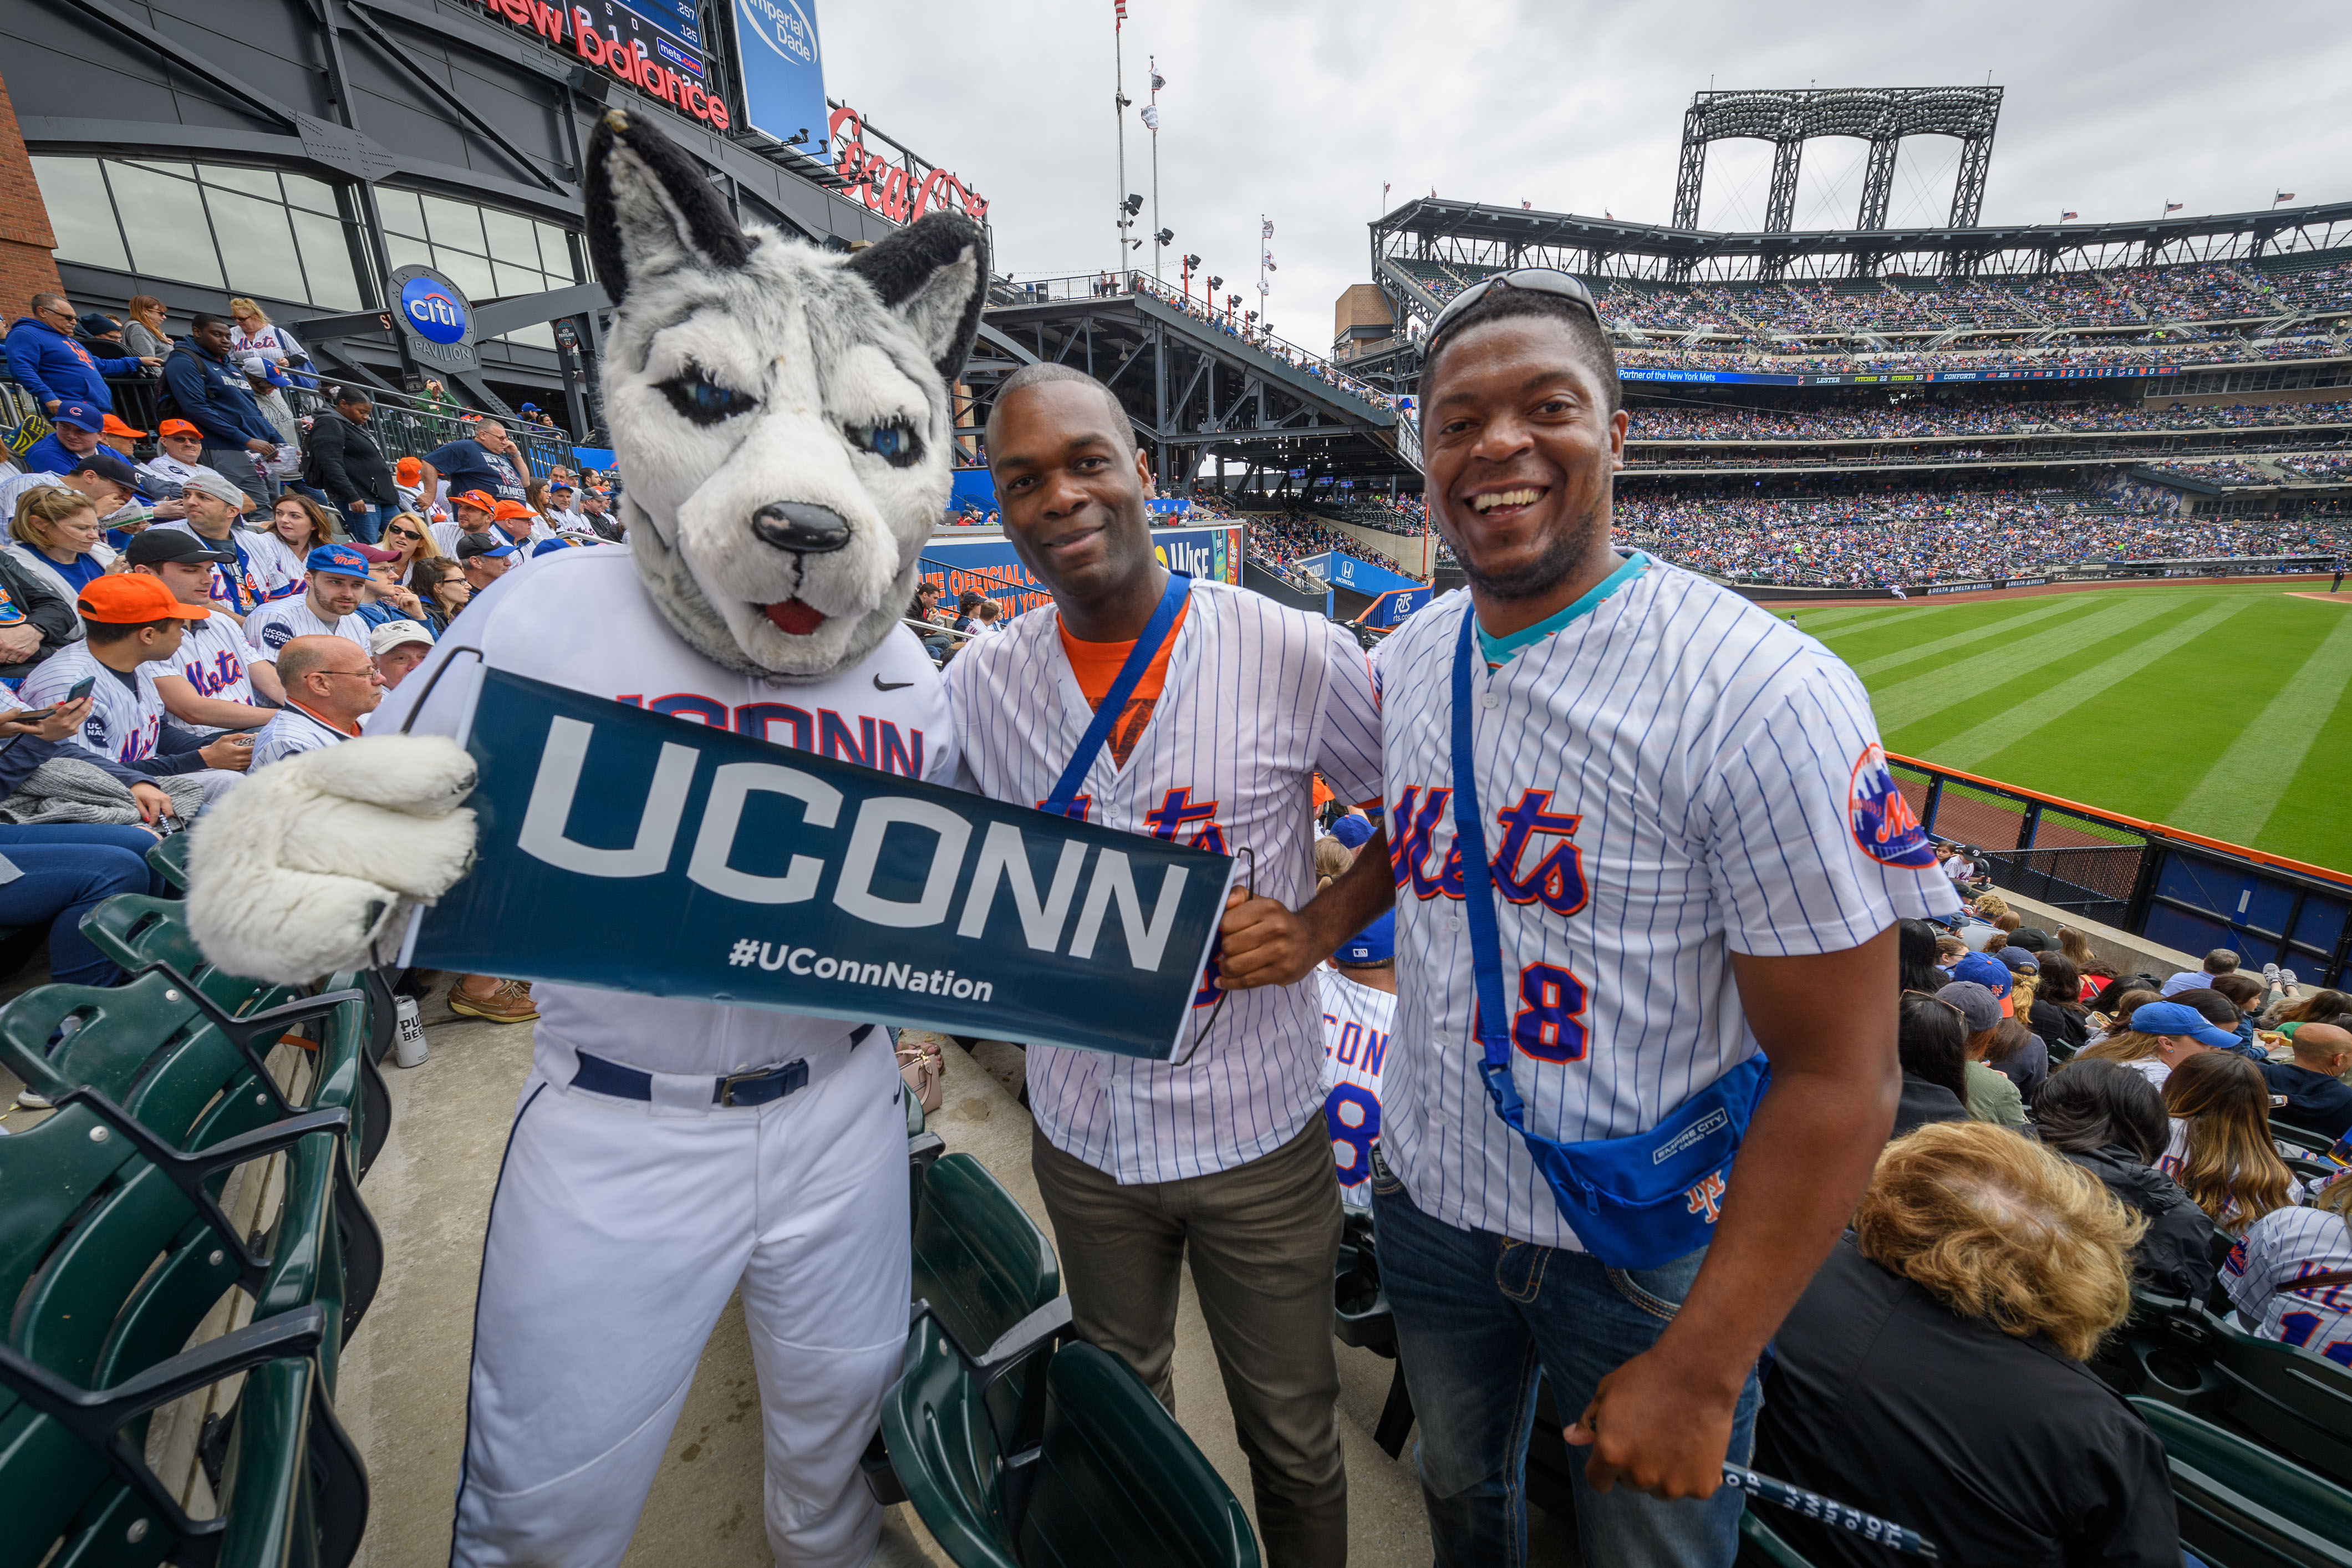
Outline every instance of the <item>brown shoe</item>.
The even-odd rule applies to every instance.
[[[525,984],[517,981],[500,981],[487,995],[467,993],[461,979],[449,992],[448,1005],[453,1013],[500,1024],[513,1024],[535,1019],[540,1016]]]

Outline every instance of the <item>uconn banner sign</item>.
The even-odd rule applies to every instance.
[[[1167,1060],[1188,1015],[1234,871],[1230,858],[1029,810],[696,725],[492,669],[486,673],[467,745],[478,762],[478,860],[470,874],[422,917],[404,963],[1074,1047]]]

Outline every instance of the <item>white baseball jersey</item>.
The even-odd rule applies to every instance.
[[[2291,1206],[2273,1211],[2255,1222],[2230,1252],[2221,1270],[2221,1279],[2243,1323],[2253,1331],[2352,1367],[2352,1284],[2297,1289],[2297,1279],[2352,1268],[2352,1236],[2343,1216],[2326,1209]]]
[[[645,710],[907,776],[945,783],[955,772],[956,743],[937,672],[913,635],[898,629],[864,662],[819,681],[768,680],[720,668],[681,641],[652,603],[627,552],[582,549],[551,554],[525,573],[509,574],[476,598],[370,720],[370,735],[397,733],[418,701],[426,703],[413,731],[458,735],[470,710],[483,665]],[[535,1033],[537,1060],[552,1082],[569,1083],[573,1052],[582,1050],[651,1072],[719,1075],[785,1063],[846,1037],[855,1022],[540,983],[532,993],[541,1014]]]
[[[26,676],[20,689],[20,700],[26,708],[40,710],[65,703],[72,687],[86,679],[94,679],[90,692],[93,706],[75,741],[88,749],[129,765],[154,755],[165,710],[146,665],[128,678],[97,662],[86,641],[78,641],[59,650]]]
[[[1314,971],[1320,995],[1324,1042],[1325,1115],[1344,1205],[1358,1209],[1370,1208],[1370,1149],[1380,1135],[1382,1074],[1398,1001],[1394,994],[1360,984],[1327,963]]]
[[[356,737],[345,733],[292,704],[278,710],[257,733],[247,773],[282,758],[331,746]]]
[[[271,661],[272,656],[257,649],[247,641],[239,622],[226,615],[216,614],[203,621],[187,623],[180,651],[170,660],[152,661],[140,668],[151,677],[178,676],[186,679],[198,696],[249,705],[256,703],[248,672],[254,664]]]
[[[1903,917],[1951,914],[1958,902],[1885,766],[1865,692],[1848,668],[1811,637],[1697,575],[1636,555],[1543,636],[1490,671],[1473,637],[1472,767],[1490,861],[1513,1068],[1529,1131],[1567,1142],[1640,1133],[1759,1048],[1739,1005],[1728,954],[1816,954],[1858,946]],[[1472,1025],[1475,986],[1451,813],[1451,681],[1467,591],[1444,595],[1393,633],[1381,652],[1389,843],[1398,884],[1396,948],[1402,999],[1383,1088],[1383,1154],[1419,1207],[1445,1224],[1580,1250],[1522,1143],[1493,1110]]]
[[[306,595],[266,605],[245,618],[245,635],[264,661],[271,661],[296,636],[333,635],[348,637],[364,650],[369,648],[372,627],[355,612],[329,624],[311,608]]]
[[[259,574],[268,585],[266,597],[274,600],[298,595],[306,587],[308,578],[307,552],[299,552],[273,531],[240,531],[246,546]]]
[[[1227,854],[1254,850],[1255,891],[1295,908],[1311,892],[1311,774],[1318,769],[1345,799],[1370,799],[1378,793],[1381,720],[1363,652],[1339,626],[1251,593],[1196,580],[1170,652],[1160,697],[1123,768],[1105,744],[1080,790],[1087,821]],[[1204,979],[1171,1065],[1033,1044],[1027,1053],[1028,1092],[1035,1121],[1055,1146],[1126,1183],[1161,1182],[1231,1169],[1297,1137],[1323,1100],[1313,982],[1221,994]],[[1094,716],[1060,643],[1058,613],[1047,605],[1013,620],[1005,635],[969,642],[947,668],[947,684],[970,784],[990,798],[1034,805],[1050,795]],[[1215,1006],[1213,1028],[1194,1043]]]
[[[299,573],[290,576],[279,566],[278,557],[262,552],[263,536],[240,526],[233,526],[226,540],[215,540],[200,533],[184,519],[157,523],[156,528],[176,530],[198,538],[209,551],[232,550],[238,557],[236,564],[216,563],[213,566],[212,605],[226,614],[242,618],[262,605],[301,594],[306,579]]]

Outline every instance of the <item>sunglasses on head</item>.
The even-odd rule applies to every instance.
[[[1570,273],[1550,268],[1525,268],[1494,275],[1468,288],[1443,308],[1432,324],[1429,336],[1433,339],[1479,299],[1496,288],[1534,291],[1562,297],[1591,317],[1596,326],[1601,325],[1596,306],[1585,283]]]

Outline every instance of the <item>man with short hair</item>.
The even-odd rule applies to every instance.
[[[515,564],[516,547],[502,536],[485,532],[469,532],[457,541],[453,553],[460,564],[469,587],[478,595]]]
[[[362,718],[375,710],[383,699],[383,683],[366,647],[336,635],[305,635],[288,639],[278,654],[278,675],[286,692],[286,702],[263,729],[254,746],[252,767],[258,768],[286,757],[359,737]]]
[[[2199,969],[2180,971],[2168,977],[2162,985],[2161,994],[2168,999],[2186,990],[2209,988],[2213,978],[2237,972],[2240,963],[2240,955],[2232,950],[2214,949],[2205,955]]]
[[[236,618],[226,613],[190,624],[173,658],[146,667],[170,717],[205,742],[227,731],[257,730],[268,722],[271,711],[255,703],[256,691],[274,705],[283,700],[278,674],[264,653],[249,645]],[[210,607],[215,566],[234,564],[235,555],[186,531],[155,529],[131,539],[124,553],[131,571],[158,578],[181,604]]]
[[[584,515],[576,506],[580,493],[576,486],[567,479],[560,477],[551,479],[549,486],[550,509],[547,519],[558,532],[592,537],[595,536]]]
[[[290,597],[300,591],[299,584],[271,561],[265,561],[247,548],[245,532],[236,526],[249,496],[226,477],[206,467],[189,475],[182,491],[185,515],[180,520],[157,525],[159,529],[184,531],[204,542],[208,550],[232,557],[215,565],[210,604],[222,613],[242,619],[266,604]]]
[[[2291,1041],[2294,1059],[2288,1063],[2263,1062],[2260,1066],[2273,1095],[2284,1095],[2285,1103],[2272,1114],[2298,1127],[2322,1132],[2338,1140],[2352,1130],[2352,1089],[2340,1080],[2352,1063],[2352,1032],[2336,1025],[2305,1022],[2297,1026]]]
[[[1612,349],[1588,289],[1568,273],[1527,268],[1465,289],[1438,316],[1423,351],[1421,427],[1428,511],[1462,563],[1469,585],[1415,614],[1381,648],[1387,826],[1334,885],[1297,916],[1263,899],[1225,917],[1225,984],[1288,980],[1394,901],[1400,1002],[1382,1087],[1382,1137],[1372,1180],[1382,1274],[1421,1434],[1420,1471],[1440,1568],[1522,1559],[1527,1426],[1539,1368],[1568,1426],[1583,1561],[1622,1568],[1730,1564],[1743,1501],[1721,1470],[1748,1453],[1761,1350],[1845,1225],[1892,1126],[1901,1082],[1895,1049],[1895,921],[1955,913],[1959,902],[1888,770],[1862,684],[1816,640],[1706,580],[1610,542],[1612,489],[1628,427]],[[1824,1012],[1828,994],[1885,1001]]]
[[[192,775],[204,784],[208,799],[234,783],[250,757],[251,736],[228,734],[194,750],[164,751],[163,703],[148,667],[175,659],[187,622],[205,620],[211,613],[205,605],[183,604],[156,576],[124,572],[101,577],[84,586],[75,604],[88,636],[41,664],[24,683],[18,699],[35,710],[64,704],[78,683],[89,679],[94,703],[78,741],[85,748],[150,776]]]
[[[968,776],[982,795],[1226,854],[1250,849],[1260,892],[1292,900],[1309,891],[1309,784],[1318,769],[1350,801],[1378,794],[1381,718],[1363,651],[1334,623],[1215,583],[1186,581],[1158,562],[1146,503],[1150,466],[1109,389],[1081,372],[1046,363],[1024,367],[1002,384],[989,418],[987,449],[1014,552],[1054,597],[999,636],[969,642],[947,666],[950,700]],[[1348,1512],[1335,1408],[1339,1384],[1329,1312],[1341,1212],[1320,1111],[1325,1099],[1316,994],[1303,971],[1285,986],[1219,995],[1213,955],[1171,1063],[1120,1060],[1037,1044],[1026,1052],[1034,1173],[1063,1248],[1063,1268],[1078,1335],[1118,1354],[1166,1402],[1181,1268],[1188,1258],[1251,1474],[1268,1563],[1279,1568],[1344,1562]],[[1097,715],[1116,685],[1129,693],[1105,730]]]
[[[373,627],[370,641],[373,660],[384,690],[395,689],[433,647],[435,640],[427,627],[413,620],[393,620]]]
[[[270,505],[275,492],[257,464],[278,457],[279,433],[257,405],[242,369],[229,362],[231,325],[217,315],[195,314],[190,334],[178,341],[163,367],[164,382],[183,418],[194,424],[203,435],[202,462],[224,475],[263,506]]]
[[[79,403],[94,406],[102,413],[112,410],[111,395],[104,377],[135,375],[162,363],[159,359],[132,355],[98,360],[73,335],[78,321],[68,302],[59,294],[44,290],[30,297],[28,316],[17,319],[6,334],[5,351],[8,373],[38,401],[44,412],[53,418],[63,405]]]
[[[201,462],[204,443],[201,431],[186,419],[165,419],[157,426],[158,455],[141,467],[142,488],[155,495],[180,489],[197,475],[218,472]]]
[[[245,628],[248,640],[266,658],[275,659],[294,637],[311,636],[337,636],[367,652],[371,627],[357,612],[370,587],[370,562],[349,544],[322,544],[312,550],[306,560],[307,584],[301,595],[271,603],[246,616]],[[280,672],[280,683],[292,689]]]
[[[2025,1119],[2019,1086],[1986,1063],[1992,1042],[2004,1017],[2002,1003],[1985,985],[1962,979],[1944,985],[1936,992],[1937,999],[1956,1011],[1962,1022],[1966,1103],[1972,1120],[2021,1129]]]
[[[105,412],[96,405],[77,401],[61,404],[49,412],[53,428],[26,449],[20,460],[26,470],[64,474],[79,461],[100,450]]]
[[[617,514],[608,511],[607,493],[603,489],[592,488],[583,492],[580,499],[581,515],[589,529],[608,542],[622,542],[625,538],[625,527]]]
[[[445,485],[453,493],[479,489],[495,500],[526,501],[525,476],[520,466],[520,455],[506,427],[496,419],[485,417],[473,422],[470,433],[425,454],[423,460],[424,499],[428,505],[438,499]]]

